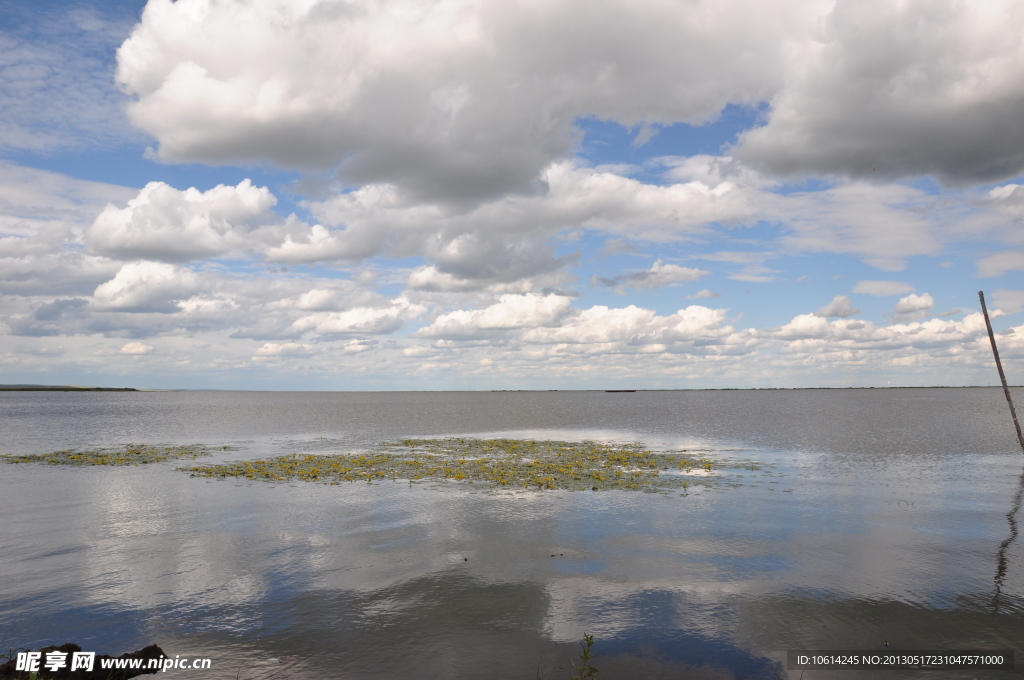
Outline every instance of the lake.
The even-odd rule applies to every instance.
[[[599,678],[799,678],[800,671],[786,671],[787,649],[1016,650],[1018,670],[806,671],[804,679],[845,677],[996,678],[1024,675],[1024,558],[1021,540],[1010,542],[1009,520],[1024,462],[1000,388],[922,388],[912,389],[541,392],[296,393],[292,392],[0,392],[0,453],[22,454],[142,444],[232,446],[210,460],[229,461],[296,453],[347,453],[405,437],[497,437],[643,444],[653,450],[696,450],[722,464],[686,489],[653,494],[635,491],[499,491],[458,483],[412,484],[404,480],[334,485],[192,478],[170,462],[134,467],[74,467],[0,463],[4,521],[0,526],[0,649],[76,642],[86,650],[117,655],[155,642],[172,655],[211,658],[213,670],[168,670],[167,678],[434,678],[501,679],[568,678],[584,632],[592,634]],[[1024,407],[1024,388],[1013,393]]]

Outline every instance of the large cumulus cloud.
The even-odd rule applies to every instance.
[[[98,309],[131,312],[178,312],[180,302],[188,298],[200,289],[199,278],[190,270],[163,263],[149,262],[133,262],[123,266],[113,278],[97,287],[93,294],[94,303]]]
[[[626,2],[451,0],[429,3],[395,0],[382,2],[150,0],[134,32],[118,51],[118,80],[137,100],[129,109],[132,122],[158,139],[160,155],[167,160],[224,163],[260,161],[307,169],[339,167],[342,179],[355,184],[391,183],[413,196],[459,202],[545,190],[542,171],[574,148],[574,120],[591,116],[632,126],[712,121],[727,104],[771,102],[766,126],[745,133],[735,155],[772,172],[853,175],[875,179],[931,174],[953,182],[989,181],[1018,174],[1024,166],[1024,135],[1017,124],[1024,110],[1018,85],[1024,71],[1024,51],[1017,35],[1023,12],[1013,1],[970,3],[957,0],[774,2],[747,0]]]
[[[789,0],[781,3],[652,1],[640,5],[622,0],[538,2],[474,0],[356,2],[260,0],[253,2],[213,2],[209,0],[150,0],[135,31],[118,52],[118,81],[139,100],[128,111],[134,123],[160,140],[159,154],[167,160],[227,163],[266,160],[283,166],[313,169],[341,165],[342,177],[357,184],[392,182],[417,195],[459,201],[544,190],[538,173],[573,149],[573,123],[579,116],[595,116],[627,124],[710,121],[729,102],[755,103],[771,95],[780,84],[788,59],[829,3]]]
[[[959,0],[842,0],[826,18],[823,29],[803,61],[787,71],[787,84],[774,96],[769,124],[744,134],[736,155],[745,160],[779,173],[855,175],[879,180],[918,175],[934,175],[953,183],[985,182],[1013,176],[1024,168],[1024,130],[1019,123],[1024,114],[1024,97],[1020,85],[1024,76],[1024,47],[1017,36],[1024,21],[1024,8],[1017,2],[998,0],[972,3]]]
[[[178,262],[215,257],[249,246],[249,231],[262,223],[280,221],[270,210],[277,200],[266,187],[255,188],[248,179],[234,187],[219,185],[205,192],[192,188],[180,191],[162,182],[150,182],[123,209],[110,204],[100,213],[86,233],[86,241],[91,250],[102,255],[125,259],[142,258]]]

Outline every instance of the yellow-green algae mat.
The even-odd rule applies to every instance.
[[[89,466],[106,465],[122,466],[127,465],[139,465],[186,458],[196,458],[210,454],[208,448],[203,446],[169,446],[165,447],[128,445],[122,449],[102,449],[81,451],[75,450],[66,450],[45,454],[13,455],[0,455],[0,460],[11,463],[42,463],[54,465]],[[218,447],[218,450],[228,450],[228,447]]]
[[[268,459],[195,466],[179,469],[199,477],[216,478],[239,477],[251,480],[286,481],[297,480],[336,484],[343,482],[372,482],[376,480],[449,481],[484,484],[494,488],[547,490],[582,490],[627,489],[654,491],[688,487],[687,473],[698,472],[706,475],[716,464],[710,460],[681,452],[653,452],[638,444],[614,444],[534,440],[448,438],[444,439],[410,439],[384,444],[377,450],[368,453],[337,455],[296,454]]]

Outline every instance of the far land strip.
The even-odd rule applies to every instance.
[[[0,391],[40,391],[85,392],[106,392],[110,391],[121,392],[130,392],[139,391],[135,388],[125,387],[121,388],[107,387],[94,387],[63,385],[43,385],[21,384],[14,384],[10,385],[0,385]]]

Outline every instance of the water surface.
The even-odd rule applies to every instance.
[[[144,392],[130,393],[0,393],[2,452],[28,453],[133,443],[235,445],[216,459],[230,460],[297,452],[346,452],[402,437],[502,436],[645,443],[656,448],[701,448],[720,460],[757,460],[760,469],[728,471],[683,495],[628,492],[489,492],[460,485],[253,483],[192,479],[167,463],[131,469],[0,465],[6,521],[0,527],[0,648],[35,647],[72,641],[97,652],[117,654],[155,642],[172,654],[212,657],[215,671],[171,671],[166,675],[257,678],[536,678],[536,667],[566,666],[584,631],[595,634],[600,677],[784,678],[786,649],[1016,649],[1021,656],[1024,624],[1024,561],[1019,541],[1008,545],[996,601],[998,553],[1010,530],[1007,518],[1024,463],[999,389],[940,389],[638,392],[364,393]],[[1022,671],[905,671],[884,677],[1017,677]],[[553,668],[546,678],[567,678],[570,672]],[[837,677],[835,672],[808,672],[803,677]]]

